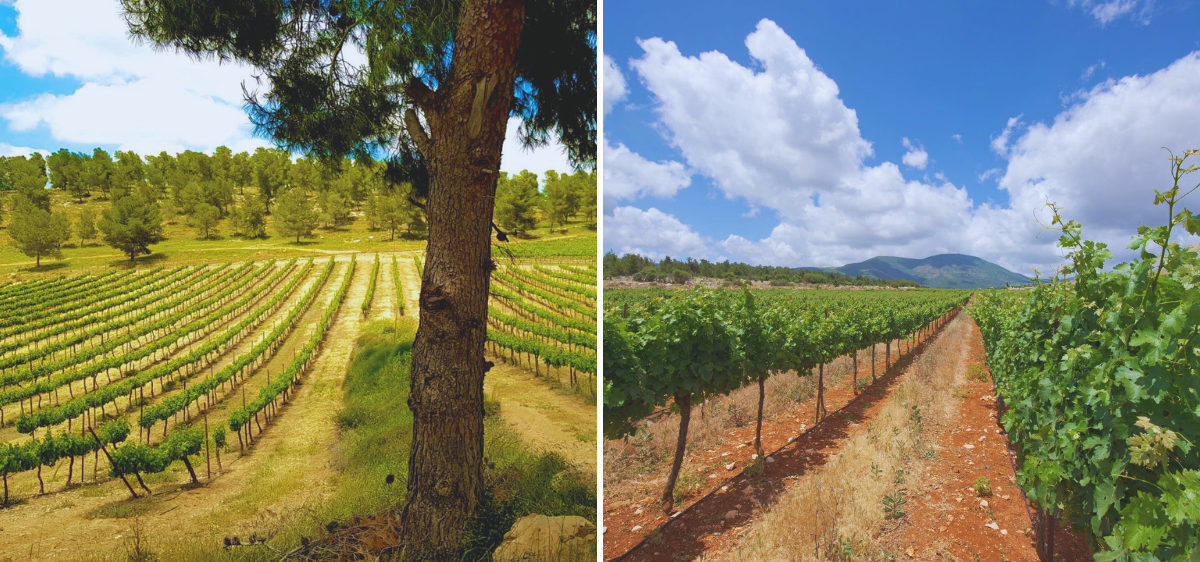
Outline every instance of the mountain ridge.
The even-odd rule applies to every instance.
[[[964,254],[938,254],[924,258],[906,258],[894,256],[877,256],[863,261],[830,268],[810,268],[842,273],[853,276],[863,275],[881,279],[903,279],[913,281],[927,287],[938,288],[971,289],[1000,287],[1029,284],[1032,280],[981,258]]]

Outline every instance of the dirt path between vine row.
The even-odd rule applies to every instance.
[[[799,560],[832,559],[831,547],[852,553],[851,559],[958,560],[998,561],[1037,560],[1034,533],[1006,449],[1008,442],[998,427],[991,382],[968,381],[966,375],[970,367],[982,368],[983,350],[977,326],[962,313],[938,334],[922,344],[861,395],[820,423],[772,452],[761,476],[740,472],[747,459],[737,459],[738,475],[717,483],[717,488],[672,517],[655,513],[640,540],[614,553],[606,536],[605,559],[662,562],[680,560]],[[921,407],[933,419],[935,408],[945,412],[944,423],[931,423],[921,433],[929,447],[902,464],[905,516],[867,530],[866,541],[855,527],[857,503],[846,490],[864,486],[871,472],[839,473],[868,462],[864,456],[879,447],[863,446],[868,431],[889,407],[895,411],[901,388],[921,369],[939,369],[954,382],[953,391],[938,395],[933,404]],[[1058,529],[1056,560],[1074,562],[1092,559],[1078,538]],[[794,509],[809,496],[792,495],[804,487],[817,490],[822,521]],[[820,547],[815,551],[792,548],[787,536],[799,532],[811,533]],[[993,495],[985,498],[976,497],[972,485],[979,476],[991,479]],[[613,534],[615,524],[628,525],[628,520],[606,515],[607,534]],[[743,457],[752,452],[744,443],[732,442]],[[633,534],[624,528],[615,538],[626,538]],[[877,498],[867,509],[882,509]],[[921,364],[928,353],[932,366]]]
[[[975,380],[962,376],[955,398],[958,402],[956,419],[949,426],[935,428],[930,438],[938,455],[922,476],[914,477],[906,517],[895,527],[883,533],[877,540],[897,552],[905,552],[918,559],[942,559],[948,556],[954,559],[982,561],[1037,560],[1036,541],[1031,515],[1036,517],[1036,508],[1029,509],[1016,481],[1010,452],[1015,459],[1016,447],[1010,444],[998,422],[997,403],[991,379]],[[1055,561],[1078,562],[1093,560],[1083,540],[1059,526],[1055,534]],[[968,363],[964,371],[972,366],[984,372],[985,351],[979,329],[972,319],[967,319],[964,348]],[[978,478],[987,478],[993,492],[988,497],[978,497],[973,487]]]
[[[733,430],[721,446],[705,452],[703,460],[694,452],[692,462],[703,464],[708,475],[698,498],[685,503],[677,501],[674,512],[668,515],[659,508],[660,497],[656,496],[610,506],[606,496],[604,519],[604,559],[609,560],[638,560],[671,561],[712,555],[732,547],[740,535],[727,532],[732,528],[745,528],[749,521],[769,508],[785,489],[789,480],[823,466],[852,432],[857,432],[886,401],[892,388],[898,384],[913,361],[941,337],[942,330],[893,361],[885,372],[880,361],[878,379],[856,396],[842,385],[827,381],[825,390],[826,418],[814,425],[815,399],[809,399],[787,414],[763,423],[762,444],[768,458],[762,476],[749,476],[744,470],[752,464],[755,423]],[[859,367],[858,378],[870,378],[871,366],[869,362]]]
[[[576,467],[594,476],[597,472],[596,457],[596,430],[597,410],[594,403],[588,403],[581,397],[564,394],[551,388],[546,382],[538,380],[528,369],[504,363],[502,358],[490,356],[490,360],[497,364],[484,376],[485,396],[500,401],[500,415],[521,437],[523,442],[534,451],[558,453]]]

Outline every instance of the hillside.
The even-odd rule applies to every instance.
[[[864,275],[882,279],[902,279],[914,281],[925,287],[967,289],[1026,284],[1032,282],[1029,278],[977,257],[960,254],[941,254],[922,259],[881,256],[831,269],[850,276]]]

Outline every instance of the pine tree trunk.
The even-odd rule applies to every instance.
[[[427,204],[429,238],[420,294],[420,323],[413,347],[409,404],[413,414],[413,439],[410,452],[407,498],[399,516],[402,533],[412,550],[401,555],[409,559],[456,559],[472,517],[476,514],[483,491],[483,386],[489,277],[495,265],[491,257],[490,239],[496,184],[516,73],[516,56],[525,17],[522,0],[476,0],[462,7],[449,79],[435,92],[417,98],[429,127],[428,137],[417,131],[416,143],[425,159],[431,183]]]

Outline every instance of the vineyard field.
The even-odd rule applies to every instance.
[[[128,519],[108,513],[143,512],[149,528],[166,528],[172,519],[155,515],[169,511],[191,522],[199,536],[221,533],[221,520],[246,520],[265,503],[278,512],[332,496],[341,383],[355,340],[369,322],[416,322],[424,260],[421,252],[332,255],[249,262],[178,264],[99,274],[64,275],[0,286],[0,306],[15,318],[0,328],[0,528],[38,532],[51,547],[39,555],[50,560],[75,547],[98,553],[120,548],[122,540],[88,542],[82,533],[34,531],[27,510],[44,505],[73,505],[61,512],[67,520],[92,521],[120,535]],[[488,395],[504,404],[504,416],[535,448],[557,450],[582,471],[595,473],[594,437],[583,439],[594,422],[596,362],[596,271],[594,265],[570,256],[562,259],[498,259],[489,306],[489,354],[499,366]],[[195,505],[172,510],[160,502],[174,494],[185,492]],[[316,446],[326,465],[304,468],[306,443]],[[546,418],[535,402],[559,403],[552,409],[566,413]],[[395,458],[393,472],[403,474],[404,458]],[[402,485],[390,491],[401,501]]]
[[[764,409],[774,412],[810,411],[803,423],[817,428],[833,413],[826,403],[842,406],[889,380],[896,364],[905,362],[956,315],[972,293],[947,290],[719,290],[605,289],[604,378],[606,493],[605,517],[621,527],[605,535],[605,558],[611,559],[645,544],[654,528],[678,514],[721,480],[715,473],[697,481],[696,471],[711,472],[706,458],[723,440],[712,432],[726,433],[745,426],[738,448],[755,453],[749,467],[735,461],[723,470],[762,471],[766,451],[763,443]],[[654,493],[641,483],[666,483]],[[689,442],[689,434],[701,441],[696,447]],[[731,393],[746,399],[726,400]],[[633,513],[629,504],[644,506]]]

